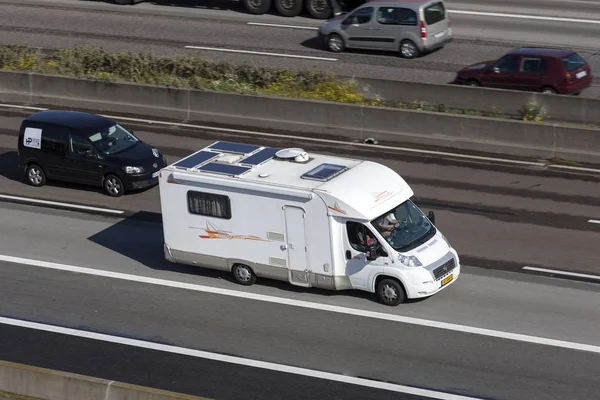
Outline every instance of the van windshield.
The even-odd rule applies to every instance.
[[[443,2],[439,2],[425,7],[424,11],[425,21],[427,25],[431,25],[439,22],[445,19],[445,8]]]
[[[411,201],[408,200],[393,209],[374,219],[371,223],[396,251],[408,251],[424,243],[436,234],[436,230],[426,215]]]
[[[135,145],[140,140],[117,123],[107,128],[88,137],[95,147],[105,155],[109,155],[121,152]]]

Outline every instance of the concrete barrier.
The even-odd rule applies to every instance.
[[[4,361],[0,361],[0,392],[46,400],[190,400],[209,400],[205,398],[134,385],[59,371]]]
[[[421,101],[429,105],[436,105],[443,104],[450,108],[457,109],[472,109],[482,111],[496,111],[509,115],[518,115],[518,109],[529,102],[541,105],[548,114],[552,120],[594,125],[600,124],[600,99],[593,99],[571,96],[488,88],[477,88],[446,84],[434,84],[361,78],[342,77],[346,80],[354,80],[362,92],[369,98],[379,97],[383,100],[408,102]]]
[[[600,160],[600,130],[442,113],[396,109],[316,101],[182,89],[176,89],[127,83],[117,84],[89,80],[15,72],[0,71],[0,100],[10,102],[21,101],[29,104],[92,110],[101,113],[126,114],[208,124],[223,124],[256,129],[341,139],[353,142],[362,142],[367,138],[374,138],[382,144],[419,144],[465,151],[548,159],[562,158],[574,161],[596,163]]]

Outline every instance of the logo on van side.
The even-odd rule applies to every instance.
[[[231,232],[225,231],[217,226],[210,222],[206,222],[206,228],[202,228],[206,233],[206,235],[198,235],[202,239],[226,239],[231,240],[235,239],[242,240],[246,240],[263,241],[270,242],[273,240],[264,239],[258,236],[252,235],[239,235],[231,234]]]

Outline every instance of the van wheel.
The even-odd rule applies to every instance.
[[[256,281],[256,276],[250,267],[242,264],[237,264],[233,266],[232,271],[235,280],[239,283],[243,285],[248,286],[253,285]]]
[[[288,17],[293,17],[297,16],[301,14],[303,9],[303,0],[275,0],[275,8],[278,13],[283,16]]]
[[[330,34],[327,41],[328,49],[333,52],[338,53],[344,51],[345,47],[343,39],[337,34]]]
[[[554,88],[549,86],[546,86],[541,89],[542,94],[543,93],[551,94],[555,94],[556,92],[556,90]]]
[[[32,164],[27,167],[26,174],[28,182],[33,186],[38,187],[44,186],[46,183],[46,178],[45,174],[43,170],[38,164]]]
[[[315,19],[326,19],[331,16],[332,12],[331,8],[327,0],[306,0],[306,8],[310,16]]]
[[[401,42],[400,47],[400,53],[402,57],[407,59],[411,59],[415,58],[419,56],[420,52],[417,47],[412,41],[408,40],[405,40]]]
[[[119,197],[123,195],[124,191],[124,187],[123,183],[121,179],[115,175],[111,174],[106,176],[103,186],[106,192],[109,196],[115,197]]]
[[[378,284],[376,289],[376,293],[379,300],[384,304],[390,306],[396,306],[406,301],[406,295],[404,289],[400,283],[396,280],[387,278],[388,279],[382,279]]]

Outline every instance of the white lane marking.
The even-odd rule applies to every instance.
[[[582,23],[593,24],[600,24],[600,20],[579,19],[558,17],[541,16],[533,15],[509,14],[504,13],[484,12],[473,11],[453,10],[448,9],[449,13],[469,15],[485,16],[505,18],[527,19],[560,22]]]
[[[318,303],[275,296],[244,292],[236,290],[225,289],[176,281],[95,269],[5,255],[0,255],[0,261],[64,271],[157,285],[208,293],[285,305],[304,308],[389,321],[429,327],[498,338],[584,351],[596,353],[600,353],[600,346],[565,341],[495,330],[474,327],[443,322],[396,315],[392,314]]]
[[[310,56],[295,55],[291,54],[277,53],[262,52],[245,50],[241,50],[220,48],[207,47],[197,46],[183,46],[187,49],[195,49],[212,51],[225,52],[237,53],[248,54],[261,55],[281,57],[290,58],[294,58],[315,60],[326,61],[339,61],[335,58],[330,58]]]
[[[183,355],[250,367],[258,368],[315,378],[355,385],[439,399],[458,400],[479,400],[474,398],[396,384],[375,381],[343,375],[304,368],[221,354],[181,347],[99,333],[68,328],[52,325],[19,320],[0,316],[0,323],[8,325],[38,330],[95,340],[114,343],[153,350]]]
[[[600,276],[594,275],[585,274],[569,272],[549,269],[533,267],[525,266],[524,265],[523,269],[528,270],[542,272],[550,273],[552,274],[570,276],[586,278],[597,280],[600,280]]]
[[[277,24],[269,23],[251,22],[247,22],[248,25],[261,26],[272,27],[276,27],[294,29],[314,30],[318,30],[318,28],[316,27],[304,26],[293,25]]]
[[[113,119],[119,119],[125,121],[137,122],[160,125],[210,130],[222,132],[287,139],[342,145],[347,145],[382,150],[389,150],[436,156],[446,156],[456,158],[493,162],[540,167],[544,167],[548,165],[546,163],[525,161],[470,155],[457,153],[401,147],[379,145],[363,143],[353,143],[345,141],[289,135],[267,133],[255,131],[216,127],[191,124],[152,120],[111,115],[99,114],[105,117]],[[44,108],[5,104],[0,104],[1,107],[24,109],[30,109],[38,111],[43,111],[48,109]],[[591,170],[599,174],[600,170]]]
[[[599,172],[599,170],[590,168],[582,167],[571,166],[563,165],[550,164],[548,167],[555,168],[570,170],[576,171],[595,172],[595,173]]]
[[[67,203],[46,200],[23,197],[8,195],[0,194],[0,199],[14,200],[19,201],[41,204],[49,205],[53,205],[62,207],[74,209],[78,209],[90,211],[96,211],[105,213],[118,214],[123,214],[125,211],[120,210],[100,208],[91,206],[79,205]]]
[[[591,219],[587,221],[590,223],[596,224],[600,224],[600,220],[593,220]]]

